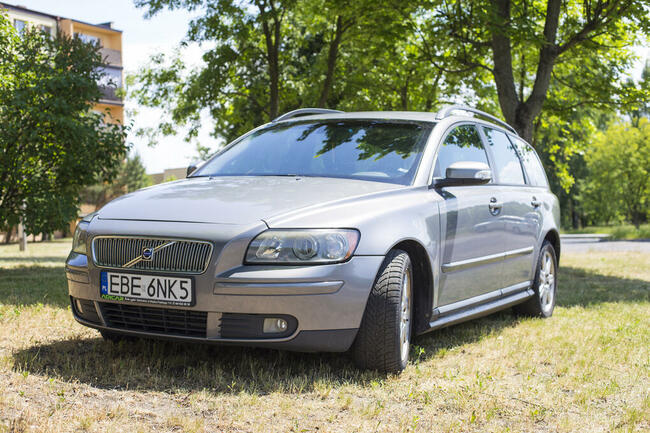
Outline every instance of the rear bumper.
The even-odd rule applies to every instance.
[[[310,352],[325,351],[338,352],[348,350],[356,336],[376,274],[383,260],[382,256],[357,256],[345,263],[330,265],[300,267],[276,266],[239,266],[217,275],[210,271],[196,277],[196,304],[191,307],[171,307],[133,302],[115,302],[100,298],[99,281],[101,270],[81,257],[71,254],[66,267],[70,296],[73,300],[73,312],[76,320],[81,324],[101,330],[110,330],[128,335],[196,342],[256,346]],[[198,313],[200,322],[205,316],[205,333],[198,333],[169,332],[163,327],[141,326],[137,328],[124,326],[124,322],[112,320],[105,313],[105,306],[117,305],[144,309],[157,314],[166,309],[177,321],[190,316],[195,319]],[[226,316],[236,318],[241,316],[286,317],[295,319],[295,324],[289,335],[267,337],[260,335],[250,338],[227,338],[222,335]],[[81,314],[75,306],[75,299],[90,302],[94,307],[97,316]]]

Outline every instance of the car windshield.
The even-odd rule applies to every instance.
[[[222,151],[200,168],[194,176],[299,176],[334,177],[380,181],[407,185],[411,183],[417,169],[425,143],[433,124],[424,123],[377,120],[319,120],[276,124],[258,131]]]

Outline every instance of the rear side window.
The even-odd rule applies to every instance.
[[[439,178],[444,178],[446,174],[446,170],[451,164],[461,161],[466,161],[481,162],[489,165],[486,153],[477,130],[473,125],[462,125],[453,129],[447,136],[444,142],[441,144],[434,169],[434,177]]]
[[[525,185],[525,180],[523,170],[518,156],[514,146],[505,133],[489,128],[484,128],[488,144],[494,158],[495,169],[500,184],[505,184]]]
[[[521,158],[529,179],[529,185],[544,187],[548,188],[548,183],[544,169],[538,156],[531,146],[520,139],[511,137],[515,143],[518,152]]]

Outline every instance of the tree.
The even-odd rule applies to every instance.
[[[79,194],[84,185],[92,183],[98,177],[108,181],[115,175],[120,162],[125,154],[125,128],[118,124],[105,123],[105,113],[94,113],[91,107],[102,97],[97,82],[101,75],[98,69],[102,62],[97,46],[60,34],[52,39],[36,29],[17,35],[4,16],[0,16],[0,117],[0,229],[8,229],[22,220],[28,233],[48,233],[64,227],[77,216]]]
[[[552,84],[561,87],[562,82],[556,73],[558,65],[571,65],[564,70],[570,71],[572,79],[581,83],[583,96],[581,103],[617,103],[615,96],[621,93],[616,79],[598,79],[596,85],[584,77],[594,77],[589,68],[607,69],[620,79],[620,69],[629,63],[631,56],[628,47],[637,42],[642,30],[647,34],[650,29],[650,9],[647,2],[635,0],[587,0],[583,2],[555,0],[540,1],[528,0],[446,0],[432,2],[423,31],[425,41],[448,41],[438,49],[429,49],[429,57],[439,67],[458,74],[487,73],[493,78],[500,107],[505,120],[526,140],[533,141],[535,123],[545,107]]]
[[[294,4],[293,0],[212,1],[208,0],[135,0],[136,7],[146,8],[149,18],[165,8],[172,10],[182,8],[202,11],[201,16],[191,22],[187,37],[189,42],[215,42],[216,46],[203,55],[206,66],[203,70],[188,70],[178,56],[169,60],[163,55],[154,56],[151,66],[140,72],[139,77],[140,88],[134,91],[134,95],[145,105],[164,107],[171,116],[171,123],[190,125],[190,137],[195,136],[199,125],[200,109],[208,108],[226,137],[239,135],[228,131],[233,125],[233,109],[236,116],[243,110],[248,110],[248,119],[243,122],[249,129],[261,123],[263,119],[275,118],[279,113],[281,84],[280,48],[283,41],[283,28],[289,8]],[[168,122],[160,130],[165,134],[171,134],[173,129]]]
[[[81,199],[84,203],[93,204],[96,210],[100,208],[109,201],[124,194],[132,192],[148,186],[152,185],[151,177],[147,174],[144,166],[138,153],[133,156],[129,157],[121,163],[118,174],[112,182],[100,181],[93,185],[86,187],[82,192]]]
[[[630,91],[636,99],[630,110],[630,115],[633,126],[638,127],[641,118],[650,116],[650,98],[646,97],[645,96],[650,94],[650,60],[646,59],[644,67],[642,71],[641,78],[637,84],[631,78],[626,84],[626,90]]]
[[[650,211],[650,120],[640,119],[638,128],[622,123],[613,124],[604,133],[598,133],[588,152],[585,156],[589,176],[584,180],[585,184],[583,196],[584,203],[594,222],[608,222],[621,217],[626,219],[637,227],[647,219]]]
[[[427,63],[412,63],[417,57],[408,46],[414,38],[408,38],[408,20],[403,20],[414,8],[410,2],[360,0],[352,3],[339,0],[268,1],[234,2],[227,0],[139,0],[135,3],[152,15],[165,8],[201,9],[203,15],[191,23],[186,41],[205,43],[207,48],[203,58],[205,65],[192,70],[183,63],[180,55],[152,57],[150,64],[128,80],[134,84],[131,94],[143,105],[161,108],[170,116],[155,129],[145,132],[156,134],[176,134],[176,125],[189,125],[188,139],[193,139],[200,125],[200,110],[208,110],[216,123],[214,135],[228,141],[259,125],[275,118],[278,113],[306,106],[319,106],[348,109],[399,108],[394,97],[403,93],[402,101],[417,99],[423,87],[429,86],[425,94],[429,95],[432,80],[426,73]],[[384,79],[391,74],[400,74],[406,84],[393,81],[388,87]],[[397,52],[399,43],[409,53]]]

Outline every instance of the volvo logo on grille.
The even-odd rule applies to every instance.
[[[154,247],[144,247],[140,255],[132,260],[121,266],[124,268],[128,268],[133,266],[142,261],[153,261],[154,253],[175,244],[175,241],[171,241]]]
[[[144,247],[142,251],[142,259],[145,261],[150,261],[153,259],[154,253],[154,249],[151,247]]]

